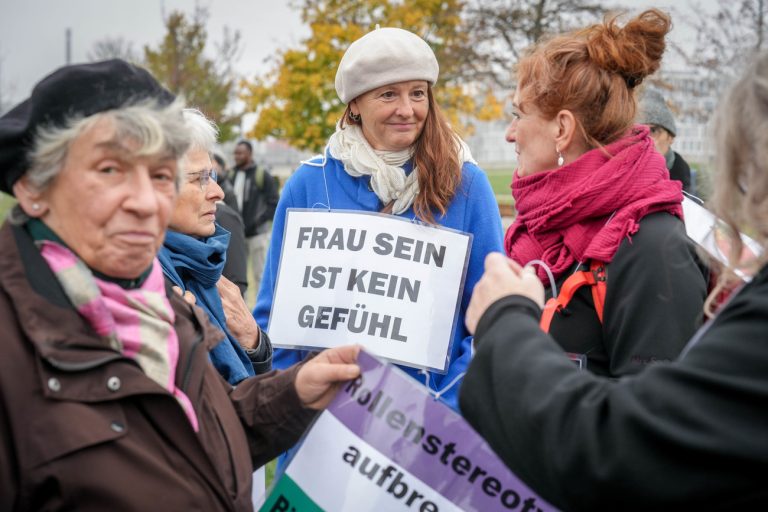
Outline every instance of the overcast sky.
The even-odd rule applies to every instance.
[[[121,37],[132,42],[134,51],[141,53],[145,44],[156,47],[164,36],[163,11],[181,10],[191,15],[195,4],[192,0],[0,0],[0,80],[4,97],[3,101],[24,99],[38,80],[66,62],[66,28],[72,31],[72,62],[85,62],[95,42],[107,38]],[[278,48],[285,45],[295,46],[309,31],[302,25],[297,11],[290,8],[284,0],[201,0],[198,4],[208,8],[210,15],[208,24],[209,42],[221,40],[224,26],[241,31],[243,52],[236,66],[242,74],[249,75],[266,70],[264,60]]]
[[[72,34],[72,62],[85,62],[95,42],[102,39],[120,37],[133,42],[134,51],[141,52],[145,43],[157,47],[164,34],[162,13],[178,9],[191,14],[195,4],[192,0],[0,0],[0,92],[4,103],[15,103],[27,97],[33,85],[44,76],[65,63],[65,30],[70,27]],[[199,4],[208,8],[210,15],[208,26],[209,42],[221,39],[224,25],[241,32],[243,52],[235,67],[243,75],[247,77],[266,70],[265,60],[278,48],[295,45],[310,32],[300,21],[298,11],[289,7],[287,0],[199,0]],[[654,5],[667,11],[671,1],[658,2],[622,0],[634,10]],[[686,31],[680,22],[670,36],[680,43],[685,45]],[[679,0],[674,4],[683,9],[690,0]],[[706,0],[705,4],[714,4],[716,0]]]

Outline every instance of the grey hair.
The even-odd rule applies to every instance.
[[[749,271],[758,270],[768,259],[768,184],[768,52],[761,52],[740,79],[732,86],[719,106],[715,122],[715,131],[717,147],[717,170],[711,205],[714,211],[725,223],[730,244],[729,260],[732,269],[740,268]],[[763,252],[758,258],[748,262],[740,261],[743,249],[743,244],[739,235],[739,231],[745,231],[761,245]],[[713,294],[728,286],[731,273],[724,271]]]
[[[116,138],[120,140],[132,140],[138,143],[139,147],[135,152],[136,156],[144,156],[162,154],[178,160],[182,157],[189,147],[188,129],[182,116],[183,100],[178,99],[169,105],[164,105],[153,99],[147,99],[118,109],[101,112],[87,117],[73,116],[65,120],[61,125],[40,127],[37,131],[28,154],[29,168],[25,174],[31,185],[39,191],[46,189],[63,168],[70,147],[78,137],[102,119],[107,118],[114,120],[116,127]],[[30,219],[17,204],[10,212],[8,218],[11,223],[19,225]],[[182,180],[181,173],[177,173],[177,188]]]
[[[219,132],[216,124],[197,109],[189,108],[183,109],[183,115],[187,128],[190,144],[188,150],[199,150],[204,151],[210,154],[214,152],[216,142],[217,142]]]

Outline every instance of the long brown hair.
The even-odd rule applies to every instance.
[[[634,89],[649,75],[658,70],[665,47],[664,39],[671,27],[670,17],[657,9],[649,9],[620,27],[616,16],[584,29],[564,34],[535,45],[518,64],[517,75],[521,103],[529,102],[547,118],[553,118],[561,110],[570,110],[577,119],[582,136],[589,147],[599,147],[615,141],[627,132],[634,122],[637,107]]]
[[[418,177],[419,191],[414,201],[413,208],[418,218],[431,224],[435,223],[434,212],[445,215],[461,181],[462,163],[459,157],[459,139],[448,123],[434,99],[431,84],[427,90],[429,107],[422,132],[414,144],[414,165],[419,171]],[[346,124],[361,126],[362,122],[351,117],[351,109],[348,104],[339,126],[343,129]],[[391,212],[392,204],[385,205],[384,212]]]
[[[729,242],[729,261],[731,269],[740,269],[750,274],[757,270],[768,261],[768,52],[763,52],[753,62],[739,81],[733,85],[720,104],[714,123],[717,147],[717,168],[711,205],[715,213],[724,221]],[[763,250],[762,254],[753,260],[742,261],[743,244],[739,232],[745,230],[759,243]],[[713,301],[721,291],[733,287],[734,274],[727,269],[722,269],[717,284],[704,307],[711,315]]]

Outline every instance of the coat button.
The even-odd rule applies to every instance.
[[[114,432],[118,433],[122,433],[125,429],[124,425],[120,422],[116,421],[113,421],[110,426],[110,427]]]
[[[49,378],[47,383],[50,390],[54,392],[58,392],[61,388],[61,386],[60,381],[56,378],[51,377],[53,378]]]
[[[114,392],[119,390],[121,386],[121,382],[119,378],[115,376],[111,376],[107,381],[107,387],[109,390]]]

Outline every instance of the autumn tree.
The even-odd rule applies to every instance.
[[[525,49],[543,37],[582,27],[598,21],[615,8],[600,2],[585,0],[471,0],[466,7],[467,30],[470,36],[474,52],[473,59],[466,64],[472,66],[476,75],[501,87],[509,88],[512,77],[512,66],[521,57]]]
[[[243,98],[249,110],[258,113],[258,120],[250,135],[257,138],[271,136],[286,140],[295,147],[317,151],[323,148],[345,108],[337,96],[334,84],[336,69],[345,50],[351,43],[379,25],[407,29],[423,37],[436,53],[440,67],[440,75],[435,91],[436,99],[457,129],[468,128],[468,118],[492,118],[501,115],[501,105],[490,91],[471,86],[475,82],[463,66],[473,51],[461,14],[466,2],[458,0],[304,0],[300,6],[302,20],[310,27],[311,33],[297,48],[287,48],[278,53],[272,70],[244,86]]]
[[[697,3],[693,5],[694,16],[688,20],[688,24],[696,31],[696,42],[691,52],[678,49],[691,65],[705,70],[723,82],[728,82],[739,76],[745,66],[755,54],[766,47],[766,36],[768,36],[767,16],[768,3],[764,0],[740,0],[729,2],[719,2],[717,9],[714,13]]]
[[[205,53],[208,34],[205,28],[208,14],[204,8],[197,8],[190,20],[182,12],[174,11],[165,20],[166,34],[163,40],[157,48],[144,47],[145,65],[163,84],[176,94],[182,94],[190,106],[197,108],[216,122],[221,132],[221,140],[233,138],[235,128],[239,123],[240,115],[226,112],[227,107],[234,96],[237,79],[232,69],[232,64],[239,51],[240,34],[236,30],[233,34],[225,29],[223,42],[217,46],[214,59],[207,57]]]

